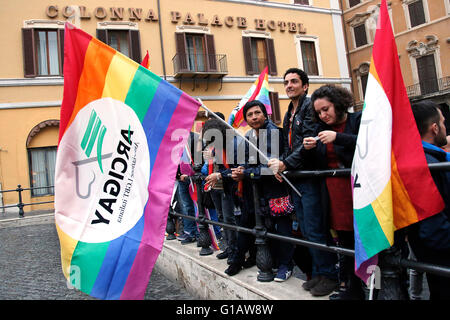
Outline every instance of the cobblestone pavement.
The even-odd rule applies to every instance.
[[[54,223],[45,224],[16,227],[0,228],[0,300],[89,300],[93,298],[77,290],[67,288],[65,279],[61,270],[59,243]],[[145,300],[187,300],[196,299],[183,288],[167,279],[161,274],[154,271],[145,295]]]

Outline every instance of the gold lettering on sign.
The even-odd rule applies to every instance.
[[[219,14],[214,14],[212,18],[208,17],[203,13],[199,13],[191,14],[190,12],[186,13],[183,20],[180,12],[171,10],[170,14],[172,23],[177,24],[180,20],[184,25],[215,26],[220,27],[224,24],[229,28],[236,26],[241,29],[248,28],[247,17],[228,16],[221,18]],[[122,20],[127,18],[131,21],[140,21],[144,19],[146,22],[159,20],[159,18],[152,8],[148,10],[146,16],[142,8],[129,7],[125,9],[121,7],[109,7],[108,10],[104,7],[100,6],[93,9],[93,15],[100,20],[105,19],[108,15],[108,11],[110,11],[110,20]],[[255,29],[263,31],[267,29],[271,31],[279,30],[280,32],[284,32],[306,34],[307,30],[303,23],[288,22],[284,21],[267,20],[260,18],[255,18]],[[76,7],[72,6],[65,6],[60,10],[57,5],[48,5],[45,9],[46,16],[50,18],[57,18],[60,14],[67,19],[74,16]],[[80,10],[80,19],[90,19],[92,12],[85,6],[77,6]],[[125,10],[127,10],[126,16],[123,15]]]
[[[272,31],[276,30],[276,24],[274,20],[269,20],[267,23],[267,25],[268,29]]]
[[[212,18],[211,26],[222,26],[222,23],[221,23],[219,18],[218,15],[214,15],[213,20]]]
[[[112,7],[110,8],[111,14],[111,20],[123,20],[123,14],[124,8],[118,8]]]
[[[68,18],[74,14],[74,12],[73,8],[69,6],[65,6],[64,8],[63,6],[63,11],[62,13],[65,18]]]
[[[91,17],[89,13],[88,11],[87,13],[87,8],[84,6],[79,6],[80,10],[80,18],[83,19],[90,19]]]
[[[102,19],[106,18],[107,14],[107,12],[105,8],[103,7],[96,7],[94,10],[94,14],[96,18],[101,19]]]
[[[140,8],[129,8],[129,15],[130,15],[129,19],[132,20],[139,20],[139,22],[142,18],[142,9]]]
[[[180,18],[181,18],[181,14],[179,12],[175,11],[171,11],[171,22],[173,23],[177,23]]]
[[[226,17],[225,18],[225,25],[228,27],[232,27],[234,25],[234,21],[233,17],[229,16],[228,16]]]
[[[296,23],[290,22],[288,24],[288,28],[289,32],[296,33],[297,31],[297,27]]]
[[[49,5],[48,7],[47,5],[46,11],[46,15],[51,18],[53,18],[57,17],[58,13],[58,6],[53,5]]]
[[[185,24],[191,25],[195,24],[195,22],[192,17],[190,13],[187,13],[183,22]]]
[[[247,28],[247,21],[245,17],[237,17],[237,24],[238,28]]]
[[[208,20],[206,19],[205,18],[203,13],[199,13],[198,16],[199,20],[198,24],[201,25],[206,26],[204,25],[208,25]]]
[[[306,34],[307,32],[307,31],[303,24],[302,23],[298,23],[298,25],[299,33]]]
[[[148,12],[147,17],[144,19],[147,21],[158,21],[158,18],[155,13],[151,8]]]
[[[264,30],[266,29],[265,24],[265,20],[263,19],[255,19],[255,28],[258,30]]]

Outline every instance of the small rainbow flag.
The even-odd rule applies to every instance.
[[[186,140],[200,105],[197,101],[132,60],[72,25],[66,23],[65,30],[64,92],[61,110],[60,131],[55,174],[55,220],[61,248],[62,271],[70,285],[94,297],[102,299],[143,299],[154,264],[162,248],[168,212],[178,164]],[[173,141],[172,134],[176,129],[179,140]]]
[[[271,104],[269,97],[268,71],[268,70],[267,65],[259,76],[255,81],[249,90],[239,103],[237,107],[234,108],[229,117],[228,122],[231,125],[235,128],[246,125],[243,114],[243,107],[248,101],[259,100],[264,104],[266,108],[267,114],[272,114]]]
[[[353,194],[355,249],[355,272],[366,284],[377,263],[377,253],[394,245],[394,231],[395,231],[442,211],[444,204],[429,171],[422,146],[420,136],[417,129],[401,74],[397,50],[387,9],[386,1],[382,0],[374,44],[361,122],[351,171]]]

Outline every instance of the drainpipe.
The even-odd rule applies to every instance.
[[[160,41],[161,49],[162,59],[163,75],[165,81],[166,79],[166,70],[165,65],[164,46],[163,41],[162,30],[161,19],[160,0],[157,0],[158,16],[159,17],[158,21],[159,25]]]

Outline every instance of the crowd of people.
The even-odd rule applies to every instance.
[[[309,78],[305,72],[296,68],[289,68],[284,75],[284,87],[290,102],[281,129],[270,120],[265,105],[257,100],[247,102],[243,107],[243,116],[250,129],[244,139],[237,135],[230,135],[230,130],[223,122],[213,116],[206,121],[199,135],[191,132],[187,149],[191,154],[191,159],[203,159],[204,191],[212,200],[215,219],[230,224],[248,228],[255,228],[255,201],[258,205],[267,231],[286,236],[293,236],[326,245],[337,245],[354,250],[353,209],[350,177],[303,178],[293,180],[290,187],[281,175],[287,170],[315,170],[351,167],[361,118],[361,112],[349,112],[353,104],[353,95],[342,86],[324,85],[316,90],[308,98]],[[314,296],[329,296],[334,300],[362,300],[366,298],[365,285],[354,273],[354,258],[316,249],[297,246],[285,241],[270,240],[269,244],[272,255],[274,280],[280,283],[290,278],[296,264],[308,277],[302,286]],[[450,171],[432,171],[432,176],[446,204],[444,211],[409,227],[402,231],[406,246],[418,261],[450,267]],[[412,109],[423,143],[426,159],[430,163],[449,161],[447,133],[442,112],[434,103],[428,101],[413,104]],[[227,259],[226,275],[232,276],[256,264],[255,239],[253,235],[225,228],[215,232],[222,249],[216,258]],[[194,206],[189,194],[189,175],[193,174],[180,165],[177,176],[178,186],[178,195],[184,214],[194,216]],[[449,299],[450,278],[426,273],[431,299]],[[183,233],[178,237],[182,244],[195,242],[198,237],[198,230],[193,220],[183,219]],[[260,199],[254,199],[254,188]],[[225,121],[224,115],[218,112],[218,116]],[[196,157],[201,152],[204,157]]]

